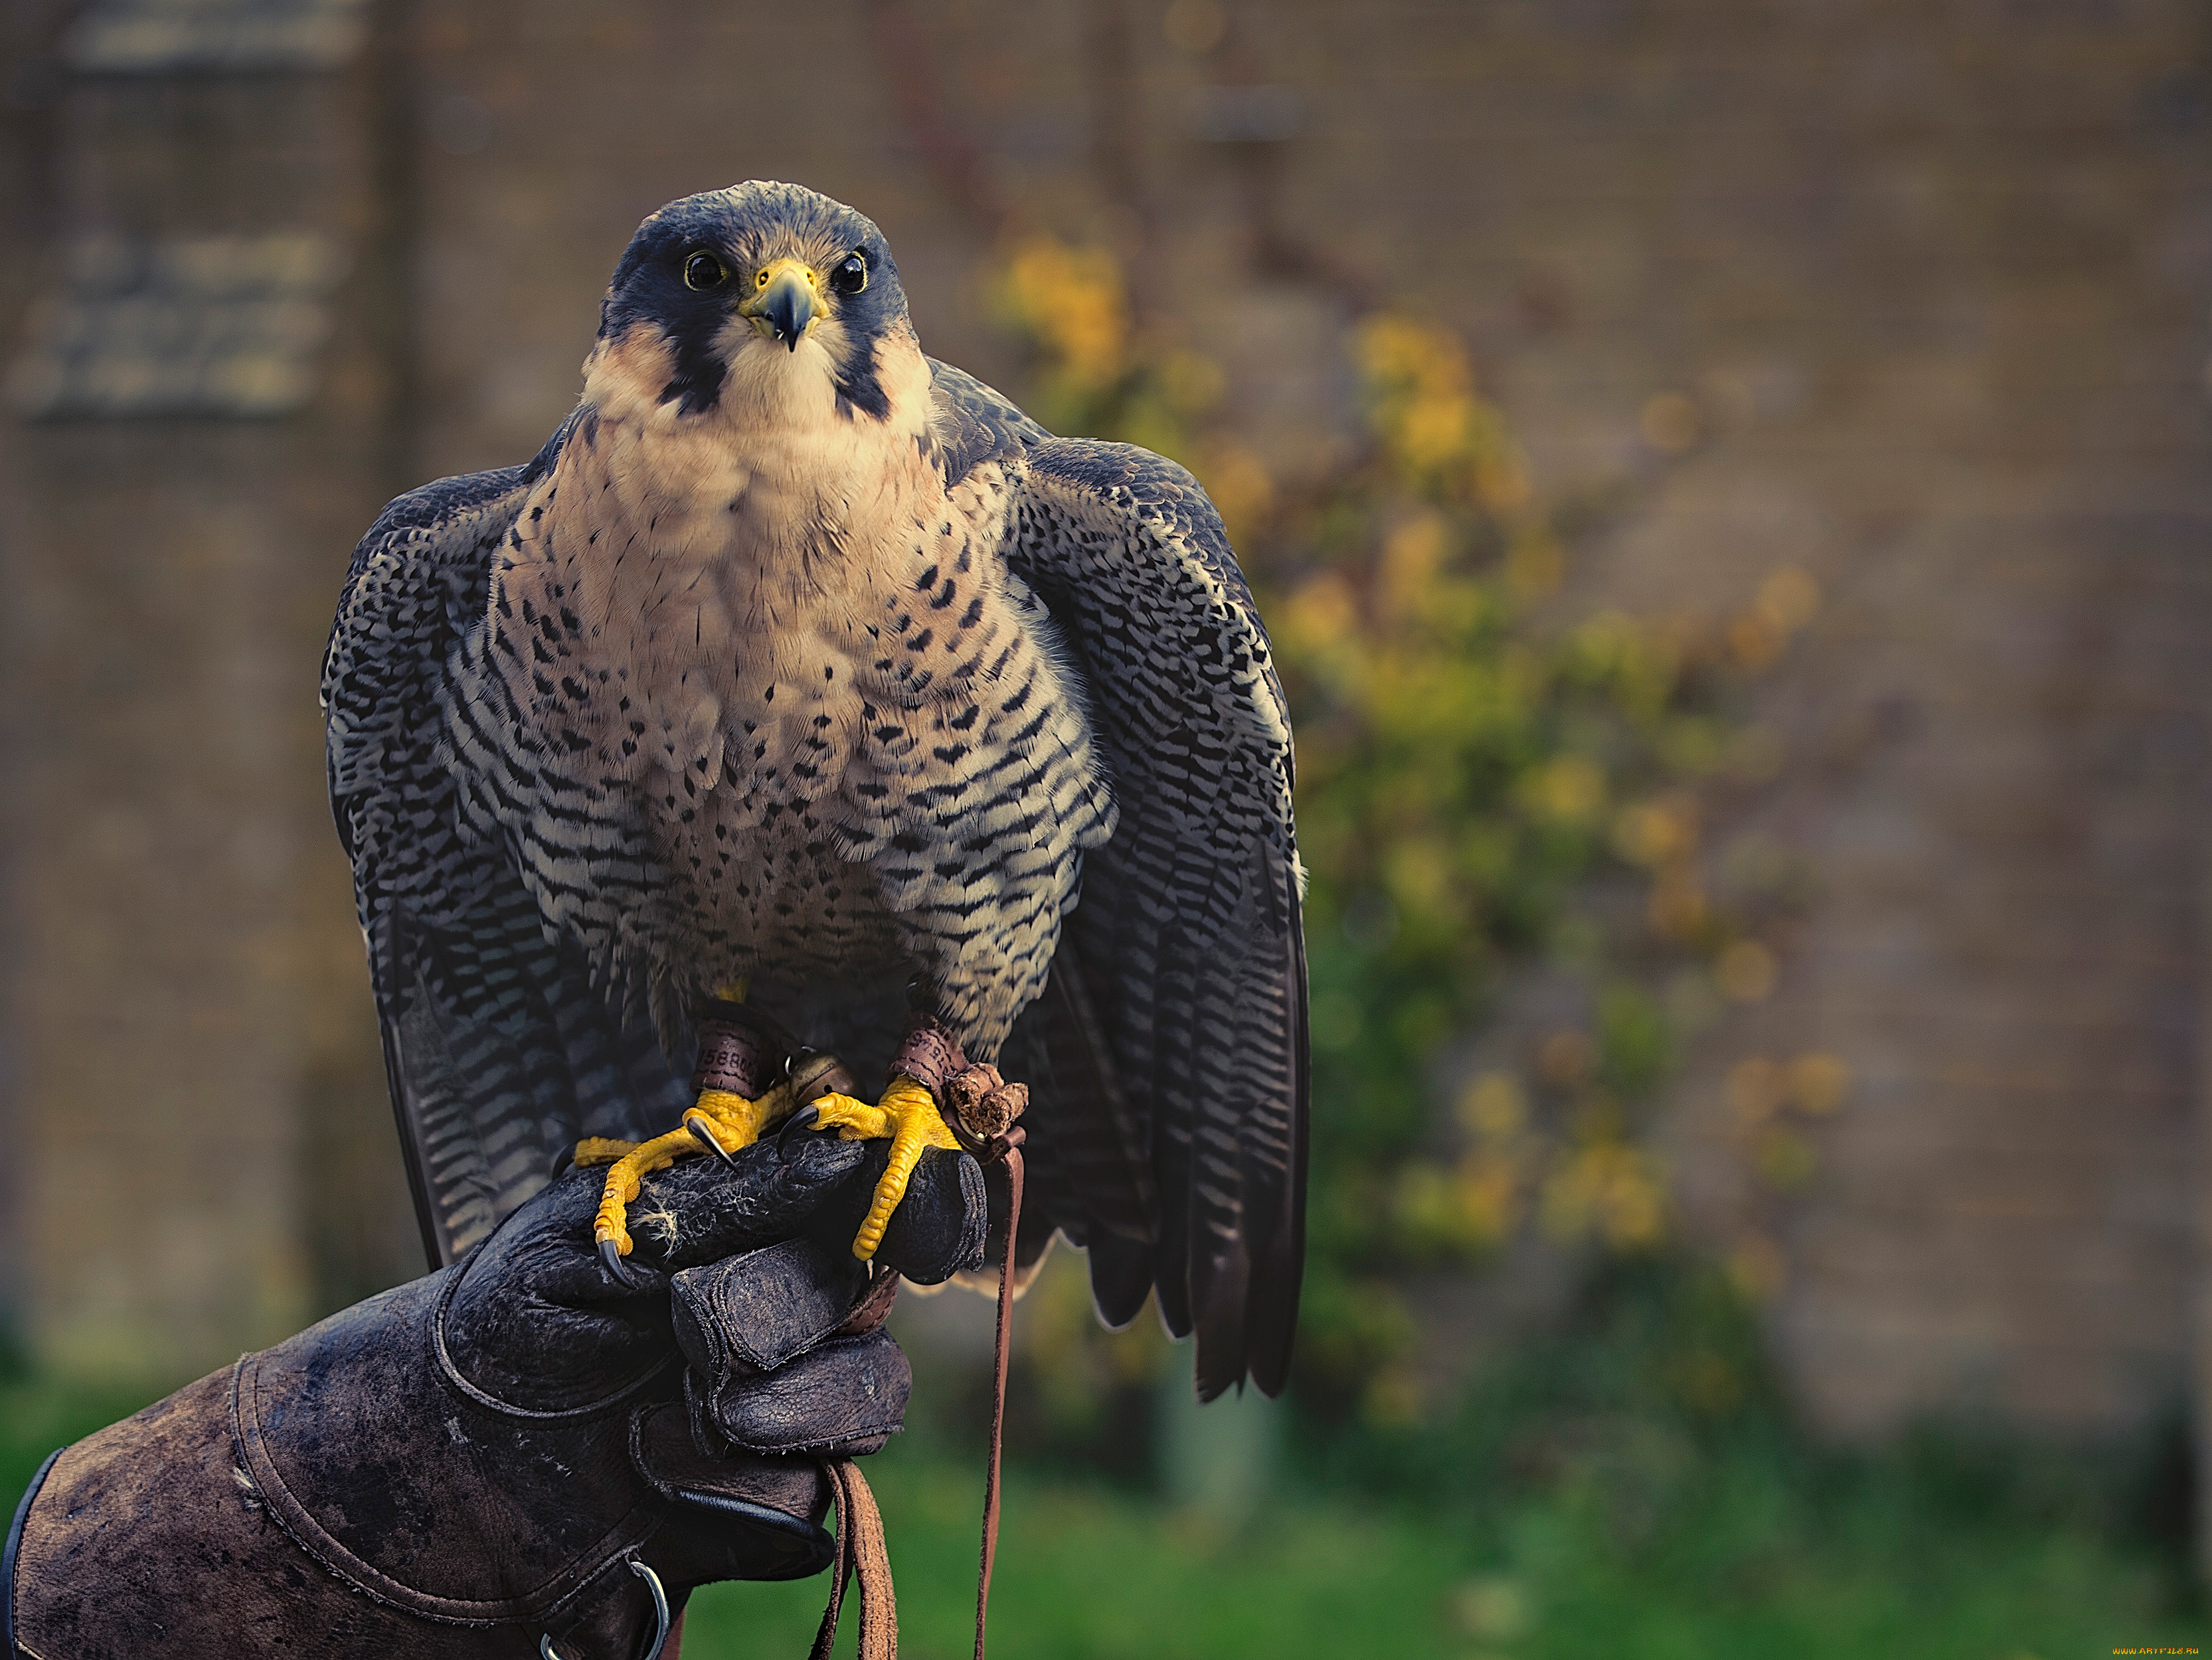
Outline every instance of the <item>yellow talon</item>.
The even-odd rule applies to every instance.
[[[679,1129],[635,1146],[611,1165],[594,1228],[595,1240],[614,1242],[620,1255],[629,1255],[633,1245],[625,1225],[625,1206],[639,1195],[642,1177],[671,1166],[678,1158],[699,1151],[697,1144],[688,1129]]]
[[[607,1138],[588,1137],[578,1140],[573,1156],[573,1163],[580,1168],[589,1168],[614,1162],[629,1152],[640,1144],[630,1141]]]
[[[626,1207],[639,1195],[642,1177],[666,1168],[681,1158],[701,1152],[708,1142],[725,1157],[754,1143],[766,1129],[790,1115],[793,1104],[788,1082],[779,1082],[755,1102],[730,1092],[713,1090],[701,1091],[695,1105],[685,1112],[684,1127],[641,1144],[605,1138],[585,1138],[578,1142],[573,1161],[580,1167],[610,1165],[594,1228],[595,1240],[613,1242],[621,1256],[629,1256],[633,1246],[626,1227]]]
[[[894,1079],[874,1106],[842,1094],[824,1095],[813,1104],[819,1115],[817,1128],[836,1128],[842,1140],[854,1140],[890,1138],[893,1142],[888,1166],[877,1184],[870,1210],[854,1242],[853,1253],[860,1261],[872,1259],[881,1243],[890,1216],[902,1198],[926,1146],[958,1152],[959,1144],[944,1122],[927,1086],[903,1074]]]

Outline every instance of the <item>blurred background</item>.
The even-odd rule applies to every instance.
[[[0,1221],[9,1359],[0,1441],[17,1483],[50,1445],[421,1268],[343,863],[322,796],[317,660],[351,545],[385,499],[423,479],[525,459],[572,404],[605,281],[636,221],[668,198],[754,176],[796,179],[860,207],[890,237],[926,349],[995,383],[1059,430],[1134,440],[1184,459],[1219,501],[1274,632],[1298,720],[1318,1071],[1309,1309],[1291,1398],[1188,1405],[1188,1361],[1152,1323],[1103,1335],[1069,1253],[1022,1304],[994,1641],[1003,1655],[2053,1656],[2203,1640],[2207,787],[2212,526],[2212,12],[2183,0],[823,0],[814,6],[477,0],[9,0],[2,17],[0,470]],[[910,1653],[965,1651],[988,1308],[952,1294],[899,1310],[921,1378],[914,1431],[878,1460]],[[689,1653],[799,1653],[819,1587],[721,1588],[694,1603]]]

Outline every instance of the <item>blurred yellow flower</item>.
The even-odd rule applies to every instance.
[[[1525,1636],[1534,1623],[1528,1596],[1517,1581],[1504,1576],[1495,1575],[1469,1579],[1453,1591],[1449,1603],[1455,1624],[1467,1637],[1490,1641],[1513,1641]]]
[[[1593,818],[1604,805],[1606,779],[1599,766],[1583,756],[1570,754],[1556,757],[1522,777],[1522,797],[1536,816],[1559,824],[1578,825]]]
[[[1542,1209],[1546,1226],[1555,1237],[1569,1241],[1595,1231],[1615,1250],[1643,1249],[1658,1242],[1664,1233],[1667,1206],[1664,1183],[1655,1155],[1620,1141],[1602,1141],[1578,1148],[1570,1152],[1543,1184]]]
[[[1788,1088],[1791,1099],[1806,1112],[1820,1116],[1834,1110],[1843,1104],[1850,1091],[1852,1079],[1849,1065],[1838,1056],[1826,1052],[1808,1052],[1794,1059],[1789,1067]]]
[[[1017,321],[1045,344],[1059,371],[1080,387],[1096,387],[1123,374],[1130,326],[1121,266],[1111,252],[1103,248],[1074,249],[1052,237],[1034,237],[1018,246],[1009,260],[1003,298]]]
[[[1700,932],[1710,916],[1710,905],[1701,885],[1687,866],[1674,866],[1662,873],[1653,884],[1647,906],[1647,916],[1655,930],[1662,936],[1684,941]]]
[[[1781,654],[1787,636],[1762,611],[1754,606],[1738,613],[1729,623],[1727,636],[1734,660],[1746,671],[1756,673],[1771,666]]]
[[[1469,1154],[1456,1168],[1452,1192],[1459,1244],[1467,1249],[1489,1250],[1502,1243],[1519,1223],[1521,1207],[1519,1170],[1514,1160],[1492,1153]]]
[[[1225,391],[1226,377],[1218,362],[1187,349],[1174,349],[1163,352],[1158,368],[1162,390],[1176,413],[1186,418],[1202,416],[1218,404]]]
[[[1454,331],[1386,312],[1364,319],[1356,336],[1360,364],[1371,382],[1386,392],[1410,387],[1431,393],[1464,392],[1469,386],[1464,344]]]
[[[1615,818],[1613,840],[1617,851],[1632,863],[1654,869],[1680,863],[1694,851],[1698,838],[1695,804],[1684,795],[1669,794],[1626,806]]]
[[[1401,1166],[1391,1193],[1391,1210],[1401,1237],[1419,1254],[1441,1251],[1462,1255],[1491,1250],[1507,1237],[1520,1221],[1521,1178],[1518,1163],[1507,1154],[1477,1150],[1449,1168],[1418,1162]]]
[[[1755,940],[1739,940],[1725,948],[1713,970],[1716,982],[1728,996],[1738,1001],[1753,1002],[1762,1000],[1773,991],[1779,970],[1771,949]]]
[[[1564,579],[1565,565],[1565,553],[1557,537],[1547,526],[1538,525],[1523,530],[1514,540],[1506,558],[1505,579],[1516,596],[1524,600],[1539,599],[1556,590]]]
[[[1393,896],[1406,914],[1429,912],[1444,898],[1449,880],[1449,866],[1442,845],[1427,836],[1407,836],[1389,849],[1384,863],[1385,878]]]
[[[1787,1263],[1778,1245],[1763,1235],[1750,1235],[1739,1241],[1729,1252],[1726,1262],[1729,1278],[1741,1295],[1758,1304],[1769,1301],[1783,1290],[1788,1280]]]
[[[1704,421],[1696,404],[1687,396],[1678,392],[1662,392],[1647,399],[1639,413],[1638,427],[1646,442],[1664,455],[1679,455],[1693,447],[1703,435]]]
[[[1821,599],[1819,584],[1810,574],[1794,565],[1778,567],[1762,581],[1754,601],[1754,608],[1778,633],[1786,635],[1806,627],[1817,614]]]
[[[1486,1142],[1507,1141],[1520,1133],[1528,1122],[1528,1102],[1526,1093],[1517,1077],[1499,1069],[1481,1073],[1462,1091],[1456,1108],[1461,1124]]]
[[[1379,610],[1385,617],[1400,619],[1420,616],[1449,550],[1446,525],[1440,514],[1430,511],[1415,515],[1396,528],[1384,542],[1378,581]]]
[[[1317,654],[1346,642],[1358,624],[1357,601],[1348,582],[1339,573],[1325,572],[1301,586],[1277,611],[1276,631],[1285,647],[1306,654]]]
[[[1224,440],[1206,447],[1195,472],[1221,514],[1233,546],[1257,533],[1275,502],[1275,483],[1262,459],[1249,447]]]
[[[1465,396],[1423,394],[1408,401],[1392,423],[1395,450],[1411,467],[1424,471],[1436,468],[1456,457],[1467,446],[1474,410],[1472,400]]]

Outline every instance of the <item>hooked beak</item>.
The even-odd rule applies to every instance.
[[[797,259],[780,259],[763,270],[755,297],[741,308],[760,331],[794,351],[817,313],[814,273]]]

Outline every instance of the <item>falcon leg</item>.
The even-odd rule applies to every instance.
[[[695,1104],[684,1112],[682,1128],[640,1144],[603,1138],[586,1138],[578,1142],[574,1160],[580,1166],[610,1165],[593,1233],[611,1273],[628,1278],[619,1259],[630,1254],[634,1245],[626,1226],[626,1207],[638,1197],[643,1177],[672,1164],[678,1158],[708,1151],[729,1164],[732,1154],[758,1140],[764,1132],[790,1115],[797,1102],[793,1082],[788,1075],[776,1080],[754,1099],[717,1087],[699,1087]],[[741,1002],[744,988],[739,984],[720,989],[718,1000]]]
[[[925,1147],[958,1151],[961,1146],[942,1119],[930,1090],[912,1077],[902,1075],[895,1079],[873,1106],[843,1093],[822,1096],[811,1104],[818,1113],[816,1128],[836,1128],[842,1140],[856,1140],[890,1138],[893,1143],[888,1166],[877,1185],[871,1207],[853,1244],[853,1254],[862,1261],[871,1260],[880,1244],[891,1214],[903,1197]]]

